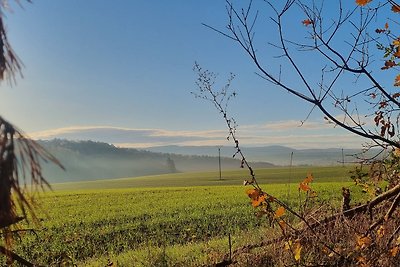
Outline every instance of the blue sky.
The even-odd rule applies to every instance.
[[[239,95],[230,106],[230,114],[236,118],[239,124],[238,135],[244,145],[286,145],[294,147],[335,147],[339,144],[344,147],[358,147],[361,141],[346,132],[326,124],[318,112],[314,112],[306,124],[299,128],[300,122],[306,118],[311,106],[270,85],[254,74],[256,70],[242,50],[230,40],[215,33],[200,23],[206,23],[222,29],[226,24],[225,1],[219,0],[152,1],[138,0],[133,1],[77,0],[60,1],[44,0],[23,4],[23,8],[12,6],[13,12],[5,14],[10,41],[24,64],[23,79],[19,78],[14,86],[3,83],[1,87],[0,114],[33,137],[42,139],[51,138],[88,139],[109,142],[120,146],[141,147],[172,144],[191,145],[230,145],[225,141],[227,133],[223,120],[209,103],[195,99],[190,92],[196,89],[195,82],[196,77],[192,69],[194,61],[219,74],[219,81],[222,86],[231,71],[237,75],[233,85]],[[301,34],[304,28],[299,21],[290,28],[291,35]]]

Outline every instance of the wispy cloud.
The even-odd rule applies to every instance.
[[[228,133],[224,130],[204,130],[200,131],[180,130],[156,129],[142,129],[106,126],[73,126],[69,127],[53,129],[38,132],[34,132],[29,134],[33,139],[48,139],[59,138],[73,140],[90,140],[106,142],[123,147],[130,147],[143,148],[152,146],[171,145],[232,145],[226,138]],[[301,126],[299,121],[279,121],[256,125],[245,125],[238,128],[237,135],[242,145],[249,146],[282,145],[290,146],[296,148],[313,148],[332,147],[357,148],[362,144],[363,140],[341,129],[334,128],[330,125],[323,122],[307,122]]]

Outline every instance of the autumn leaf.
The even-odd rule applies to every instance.
[[[399,251],[399,246],[397,246],[393,247],[391,250],[390,248],[390,253],[392,257],[396,257]]]
[[[389,24],[386,22],[384,26],[384,29],[380,29],[378,28],[374,31],[379,34],[382,33],[386,32],[389,28]]]
[[[357,247],[361,249],[363,249],[371,245],[372,243],[372,241],[370,237],[368,236],[357,236]]]
[[[313,22],[313,21],[309,19],[306,19],[302,21],[302,22],[304,26],[308,26],[314,23]]]
[[[285,208],[282,206],[280,206],[275,212],[274,218],[278,218],[284,215],[285,211]]]
[[[396,40],[393,40],[392,44],[395,46],[399,46],[400,44],[400,40],[398,39],[394,39]]]
[[[360,6],[364,6],[368,4],[368,3],[372,1],[373,0],[356,0],[356,4]]]
[[[379,229],[377,231],[377,235],[380,239],[381,238],[385,235],[385,229],[383,225],[381,225]]]
[[[296,261],[299,261],[301,257],[301,253],[302,247],[299,241],[296,241],[296,242],[293,249],[294,257]]]
[[[259,190],[257,189],[248,189],[247,191],[246,189],[246,194],[251,198],[253,199],[254,198],[258,196],[259,194]]]
[[[252,202],[251,201],[253,207],[257,207],[261,205],[261,203],[265,201],[266,197],[262,191],[258,189],[248,189],[247,191],[246,189],[246,194],[251,198]]]
[[[290,240],[284,243],[284,249],[286,250],[290,250],[290,249],[292,245],[292,241]]]
[[[394,86],[400,86],[400,74],[396,76]]]
[[[385,70],[393,67],[397,65],[396,64],[395,62],[391,60],[387,60],[386,62],[385,60],[385,63],[384,67],[380,68],[383,70]]]
[[[312,173],[308,173],[307,177],[304,179],[303,183],[307,183],[307,184],[312,182],[313,181],[313,177]]]
[[[302,182],[302,183],[299,184],[299,190],[307,191],[311,190],[310,186],[309,185]]]
[[[399,58],[400,58],[400,49],[399,45],[396,49],[396,50],[393,54],[394,57]]]
[[[253,207],[257,207],[261,205],[262,203],[263,202],[264,202],[266,197],[264,196],[266,195],[261,195],[263,196],[259,196],[257,199],[253,199],[252,201],[252,205]]]
[[[393,5],[391,9],[392,11],[396,13],[400,13],[400,5]]]

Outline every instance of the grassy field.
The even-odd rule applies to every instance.
[[[250,179],[248,171],[244,170],[231,170],[222,172],[222,180],[219,180],[219,174],[217,171],[213,172],[180,173],[139,177],[103,180],[69,183],[60,183],[52,185],[54,190],[69,190],[92,189],[107,189],[149,187],[165,187],[188,186],[205,186],[228,185],[241,185],[245,179]],[[310,167],[295,167],[291,168],[285,167],[281,167],[256,170],[256,177],[259,183],[268,184],[277,184],[299,182],[310,172],[315,176],[317,182],[326,182],[349,181],[349,171],[352,170],[352,166],[340,167],[342,166],[318,167],[308,166]]]
[[[215,260],[214,256],[226,251],[227,235],[232,234],[236,246],[248,241],[244,237],[257,236],[253,231],[264,231],[266,224],[265,220],[257,219],[245,193],[246,187],[238,185],[242,183],[245,172],[223,172],[224,179],[219,182],[216,173],[197,173],[166,175],[110,180],[102,180],[94,182],[54,185],[55,191],[43,194],[40,208],[47,213],[40,213],[43,221],[37,228],[36,234],[27,232],[22,237],[21,242],[17,242],[15,250],[26,258],[46,265],[55,264],[67,256],[80,266],[105,266],[109,258],[119,266],[147,266],[156,265],[154,261],[167,261],[171,264],[184,266],[211,263]],[[290,178],[293,182],[302,180],[311,168],[276,169],[257,170],[259,179],[263,184],[264,190],[293,205],[298,202],[297,183],[287,184]],[[340,189],[343,183],[349,185],[346,169],[335,167],[317,167],[312,169],[316,182],[313,187],[318,192],[321,202],[339,203],[341,198]],[[252,235],[243,234],[251,230]]]

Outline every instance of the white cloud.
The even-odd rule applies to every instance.
[[[228,134],[228,130],[205,130],[199,131],[179,130],[157,129],[142,129],[108,126],[72,126],[68,127],[30,133],[29,136],[35,139],[47,139],[60,138],[74,140],[91,140],[111,143],[117,146],[143,148],[152,146],[171,145],[221,145],[228,146],[233,144],[226,139]],[[359,148],[363,142],[362,139],[339,128],[335,128],[331,125],[321,122],[313,121],[307,122],[300,127],[300,121],[285,121],[271,122],[259,125],[238,126],[237,135],[241,145],[250,146],[283,145],[290,146],[294,148],[325,148],[330,147]]]

